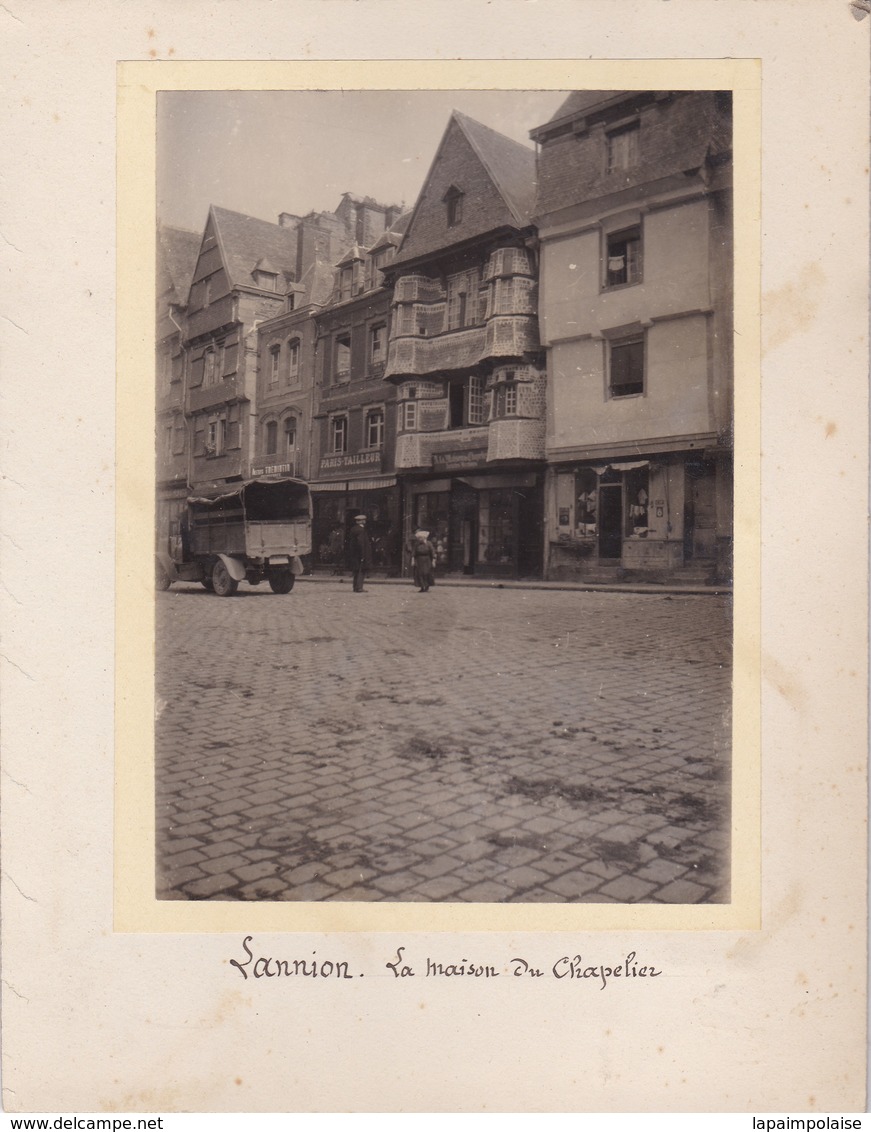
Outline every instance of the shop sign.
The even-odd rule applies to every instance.
[[[252,475],[288,474],[292,475],[295,474],[293,463],[276,464],[260,466],[252,466]]]
[[[320,476],[327,478],[342,478],[350,472],[381,472],[382,453],[378,451],[349,454],[333,454],[322,457],[320,461]]]
[[[458,469],[478,466],[486,462],[487,447],[456,451],[438,452],[433,454],[433,467],[441,469]]]

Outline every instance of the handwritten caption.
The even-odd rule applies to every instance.
[[[580,954],[563,955],[545,963],[536,963],[525,957],[514,956],[499,966],[462,957],[451,961],[428,956],[415,957],[407,946],[399,946],[385,962],[368,973],[394,980],[421,978],[453,979],[460,978],[490,979],[502,977],[524,979],[589,980],[603,991],[615,980],[655,979],[663,972],[649,962],[642,962],[635,950],[616,957],[611,962],[591,961]],[[280,958],[257,953],[253,935],[247,935],[242,941],[243,958],[230,958],[229,963],[246,979],[300,978],[338,980],[361,979],[367,974],[347,959],[323,958],[315,950],[305,957]]]

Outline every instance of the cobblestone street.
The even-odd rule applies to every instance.
[[[409,584],[369,583],[365,595],[352,594],[349,582],[303,580],[286,597],[243,586],[234,598],[218,598],[191,584],[157,595],[157,891],[159,899],[659,903],[728,902],[730,599],[722,595],[646,594],[439,585],[422,595]]]

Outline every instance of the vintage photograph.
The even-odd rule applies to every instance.
[[[731,896],[733,442],[734,438],[732,104],[730,90],[546,90],[542,91],[159,91],[157,96],[155,897],[161,901],[435,902],[465,904],[729,904]]]

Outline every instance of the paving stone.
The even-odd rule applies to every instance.
[[[286,889],[285,882],[276,877],[264,877],[252,883],[243,886],[239,889],[239,893],[242,898],[248,900],[275,899]]]
[[[636,875],[643,880],[648,880],[658,884],[666,883],[673,880],[687,872],[686,866],[662,858],[658,858],[645,865],[637,871]]]
[[[704,899],[709,891],[701,885],[696,884],[686,879],[679,879],[657,890],[656,895],[658,900],[670,903],[681,904],[695,904]]]
[[[514,889],[523,889],[539,885],[549,879],[547,873],[539,869],[527,866],[521,866],[502,872],[499,877],[499,883],[508,885]]]
[[[508,886],[492,881],[478,884],[460,891],[457,895],[459,900],[477,903],[498,903],[512,896],[514,891]]]
[[[225,892],[238,884],[237,878],[228,873],[222,873],[205,879],[192,882],[183,886],[186,893],[193,897],[212,897],[219,893]]]
[[[599,894],[613,898],[619,902],[630,903],[641,901],[655,889],[656,885],[642,880],[635,876],[624,875],[603,885],[599,890]]]
[[[685,890],[698,902],[728,898],[728,735],[717,729],[731,697],[727,600],[710,595],[666,600],[659,594],[602,594],[525,588],[509,606],[497,590],[442,587],[435,603],[413,608],[402,586],[374,585],[368,609],[333,580],[295,587],[293,738],[286,708],[287,630],[271,602],[203,602],[178,587],[170,602],[158,601],[157,690],[166,705],[157,723],[158,875],[182,898],[282,899],[455,900],[602,901],[636,900],[639,888],[608,887],[621,878],[662,885],[649,899],[664,902]],[[200,840],[217,868],[231,856],[239,869],[277,864],[281,874],[272,877],[202,876],[191,840]],[[697,796],[714,808],[684,825],[678,807],[654,808],[682,794]],[[222,644],[229,634],[255,650],[240,681]],[[583,626],[584,647],[554,655],[553,643],[570,625]],[[325,871],[358,873],[369,866],[376,874],[339,890],[322,880]],[[434,642],[421,673],[397,662],[402,652],[416,656],[422,635]],[[410,737],[434,743],[445,753],[440,758],[406,758]],[[567,793],[595,785],[603,797],[568,804]],[[308,860],[310,840],[334,851],[324,863]],[[634,849],[621,857],[593,848],[609,844]],[[538,799],[518,789],[524,783],[541,786]],[[191,672],[215,691],[191,689]],[[226,696],[228,679],[249,698]],[[305,645],[307,638],[333,637],[335,644]],[[497,624],[500,633],[491,635],[477,627]],[[534,697],[529,695],[530,673],[537,674]],[[495,838],[517,833],[515,845]],[[684,881],[701,891],[673,889]]]
[[[545,889],[554,893],[568,901],[574,900],[599,887],[603,882],[603,878],[590,872],[584,871],[572,871],[544,883]]]
[[[176,854],[171,852],[165,854],[164,859],[169,867],[177,869],[189,865],[197,864],[207,859],[204,853],[201,849],[196,849]],[[172,846],[167,847],[171,850]]]
[[[430,900],[439,901],[453,898],[459,889],[463,887],[463,882],[454,875],[443,875],[419,882],[415,890],[416,894]]]

